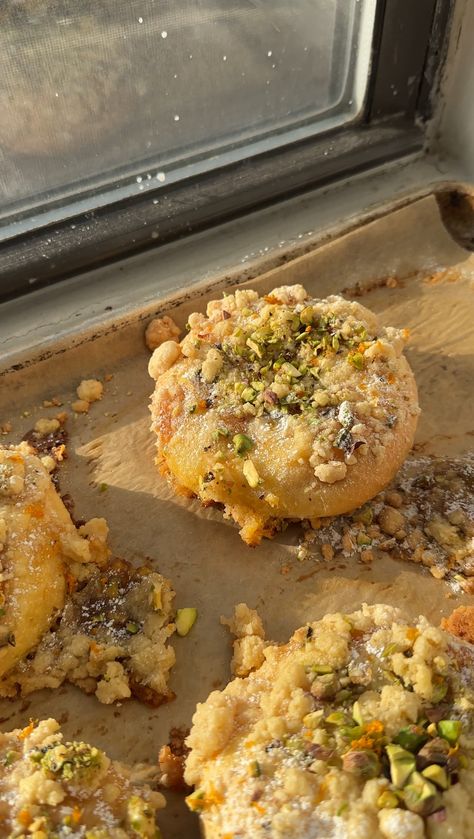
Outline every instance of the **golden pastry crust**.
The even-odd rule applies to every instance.
[[[175,652],[167,642],[175,630],[173,601],[175,595],[170,582],[148,565],[135,568],[125,560],[111,559],[107,544],[108,526],[104,519],[92,519],[76,529],[44,466],[25,443],[18,447],[0,448],[0,559],[2,574],[0,581],[1,610],[0,617],[0,696],[13,697],[45,688],[57,688],[67,680],[107,704],[133,696],[155,707],[173,698],[167,682],[175,661]]]
[[[443,618],[441,624],[442,628],[465,641],[474,644],[474,606],[458,606],[451,614],[448,618]]]
[[[38,458],[32,454],[26,443],[16,447],[0,449],[0,556],[1,572],[0,593],[2,613],[0,619],[1,645],[0,652],[0,678],[34,647],[49,628],[54,618],[64,606],[66,589],[65,574],[65,563],[73,551],[84,560],[90,560],[90,544],[78,534],[64,505],[54,488],[48,473]]]
[[[313,839],[324,836],[333,839],[400,839],[441,839],[447,836],[471,839],[474,816],[474,681],[473,677],[474,647],[454,639],[422,617],[413,622],[405,621],[398,610],[386,605],[365,606],[353,614],[333,613],[296,631],[287,645],[266,647],[264,665],[244,679],[235,679],[222,691],[213,691],[204,704],[198,704],[187,745],[192,749],[186,761],[185,780],[197,788],[186,800],[191,810],[200,814],[206,839],[237,836],[241,839]]]
[[[412,445],[419,411],[415,380],[402,351],[407,333],[380,325],[375,315],[360,304],[335,296],[322,300],[311,299],[301,285],[278,288],[263,297],[248,289],[209,303],[206,316],[195,313],[188,320],[189,332],[180,344],[168,340],[155,351],[148,369],[156,384],[151,406],[152,428],[157,435],[158,464],[173,480],[178,491],[197,495],[204,504],[217,503],[239,524],[244,541],[252,545],[271,535],[282,520],[332,516],[352,510],[376,494],[393,477]]]
[[[83,742],[65,742],[56,721],[48,718],[36,725],[32,723],[25,728],[0,734],[0,835],[36,839],[60,836],[87,837],[91,839],[160,839],[161,835],[156,820],[156,812],[165,805],[165,798],[142,781],[153,780],[153,769],[142,767],[131,768],[110,760],[104,752]]]

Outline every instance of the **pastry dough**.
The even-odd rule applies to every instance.
[[[66,590],[65,565],[69,557],[90,561],[90,546],[87,540],[79,535],[45,468],[26,444],[8,449],[0,447],[0,558],[1,572],[0,593],[2,613],[0,619],[1,646],[0,651],[0,678],[35,647],[64,606]]]
[[[110,760],[104,752],[83,742],[65,742],[58,723],[51,718],[8,733],[0,733],[0,835],[39,839],[56,836],[73,836],[91,839],[160,839],[161,835],[156,820],[156,811],[165,806],[165,798],[159,793],[153,791],[145,781],[152,780],[153,769],[141,767],[131,768]]]
[[[424,618],[408,623],[397,609],[384,605],[366,606],[352,614],[331,614],[298,630],[287,645],[266,647],[264,664],[246,678],[233,680],[223,691],[215,691],[197,707],[187,745],[192,748],[186,763],[185,780],[197,788],[186,800],[191,809],[200,814],[206,839],[237,836],[241,839],[364,839],[397,839],[401,837],[439,839],[449,836],[471,839],[474,820],[474,706],[473,647],[430,625]]]
[[[419,411],[414,377],[402,352],[407,333],[380,325],[375,315],[359,304],[336,296],[315,300],[299,285],[279,288],[262,298],[252,290],[241,290],[207,305],[207,316],[195,313],[188,320],[189,332],[180,344],[169,340],[155,350],[148,369],[156,382],[151,408],[160,468],[174,480],[177,491],[197,495],[204,504],[218,504],[241,526],[241,536],[249,545],[257,544],[263,535],[271,536],[284,519],[311,519],[348,512],[368,500],[391,480],[412,445]]]
[[[175,630],[173,601],[175,596],[170,582],[148,564],[135,568],[125,560],[110,557],[107,545],[108,527],[104,519],[93,519],[76,529],[46,470],[26,444],[9,449],[0,449],[0,560],[2,568],[0,634],[0,696],[26,695],[42,688],[57,688],[67,680],[107,704],[133,696],[155,707],[173,698],[168,683],[170,671],[175,662],[175,652],[167,642]]]

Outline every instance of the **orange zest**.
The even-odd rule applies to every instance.
[[[37,518],[39,519],[44,517],[44,508],[42,504],[38,503],[34,503],[27,506],[26,509],[27,514],[33,518]]]
[[[407,640],[411,641],[415,641],[418,637],[419,636],[419,632],[417,628],[413,627],[409,627],[406,632],[406,636]]]
[[[76,805],[75,805],[72,812],[71,816],[73,824],[77,825],[80,821],[82,816],[82,812],[80,808]]]
[[[369,734],[382,734],[384,730],[384,724],[379,720],[373,720],[365,725],[364,728],[365,732]]]
[[[363,735],[361,738],[351,741],[351,748],[356,750],[363,749],[367,749],[369,750],[374,748],[375,742],[373,738]]]
[[[27,809],[23,809],[18,813],[17,820],[23,827],[28,827],[32,820],[32,817],[30,813]]]
[[[36,721],[32,719],[30,719],[30,723],[24,728],[22,730],[19,734],[18,736],[20,740],[23,740],[31,734],[34,729],[36,725]]]
[[[325,800],[327,793],[327,784],[324,780],[320,785],[314,800],[314,804],[316,805],[320,804],[323,800]]]
[[[261,805],[257,802],[252,802],[252,805],[257,811],[260,815],[264,815],[266,812],[266,808]]]

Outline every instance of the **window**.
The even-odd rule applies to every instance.
[[[0,276],[4,294],[158,243],[287,194],[422,147],[424,133],[417,122],[421,98],[429,100],[452,0],[340,0],[100,0],[11,0],[0,5],[0,237]]]
[[[354,119],[362,109],[367,81],[376,0],[196,0],[119,0],[98,4],[93,0],[82,4],[52,0],[7,5],[0,35],[0,63],[3,89],[0,95],[0,138],[3,151],[0,167],[3,218],[17,210],[25,211],[61,195],[66,199],[96,185],[105,190],[119,179],[127,192],[146,189],[148,179],[175,179],[288,142]]]

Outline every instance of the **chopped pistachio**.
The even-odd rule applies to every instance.
[[[343,755],[342,760],[344,771],[358,776],[366,780],[377,777],[380,772],[380,763],[376,753],[368,750],[353,750]]]
[[[245,478],[247,482],[251,488],[255,488],[259,485],[260,478],[255,466],[251,459],[247,459],[243,465],[243,473]]]
[[[292,378],[298,378],[302,375],[298,369],[292,364],[288,362],[284,362],[281,367],[281,371],[286,374]]]
[[[237,455],[242,455],[253,447],[253,442],[250,437],[242,433],[237,433],[233,438],[234,449]]]
[[[187,635],[193,626],[198,616],[198,612],[196,608],[190,607],[180,609],[178,609],[176,616],[176,629],[179,636],[183,637]]]
[[[421,816],[425,817],[429,815],[439,808],[442,800],[437,790],[436,786],[426,779],[419,772],[414,772],[411,779],[410,783],[405,786],[403,793],[403,799],[406,807],[411,811]]]
[[[229,431],[227,428],[223,427],[218,427],[214,433],[214,437],[217,441],[220,437],[225,438],[229,436]]]
[[[386,790],[377,798],[377,807],[380,809],[386,809],[384,808],[393,809],[398,807],[400,803],[399,799],[395,793],[388,790]]]
[[[338,692],[335,697],[336,701],[342,703],[352,697],[352,691],[346,688],[339,691]]]
[[[341,726],[347,722],[347,718],[344,712],[335,711],[330,714],[325,718],[325,722],[331,725]]]
[[[386,752],[389,759],[391,779],[393,784],[397,787],[403,787],[410,776],[416,767],[416,760],[414,755],[400,746],[395,744],[390,744],[386,746]]]
[[[446,680],[444,680],[442,676],[435,676],[433,680],[433,687],[432,700],[433,704],[437,704],[442,701],[445,697],[447,693],[448,687]]]
[[[303,719],[303,724],[308,728],[313,729],[317,728],[319,724],[322,720],[325,712],[321,709],[308,713]]]
[[[450,746],[447,740],[436,736],[434,739],[428,741],[419,751],[417,755],[417,767],[421,770],[434,763],[443,766],[447,764]]]
[[[401,729],[397,735],[393,738],[394,743],[411,752],[416,752],[429,738],[427,733],[424,728],[418,725],[411,725]]]
[[[441,720],[438,724],[437,729],[440,736],[446,740],[453,746],[456,744],[460,736],[462,729],[462,723],[458,720]]]
[[[314,310],[312,306],[307,306],[300,312],[299,318],[302,324],[307,325],[311,325],[313,321],[314,317]]]
[[[242,391],[241,395],[242,399],[246,402],[251,402],[256,396],[257,395],[255,390],[251,387],[247,387]]]
[[[357,353],[350,354],[347,359],[349,363],[357,369],[360,370],[364,369],[364,358],[361,352],[355,352]]]
[[[136,634],[138,633],[140,628],[138,623],[133,622],[127,622],[125,627],[128,633],[131,634]]]
[[[262,350],[256,341],[255,341],[250,338],[249,337],[246,341],[246,345],[259,357],[257,358],[262,358],[263,356]]]
[[[357,724],[361,726],[363,725],[365,721],[363,715],[361,703],[358,700],[354,702],[352,710],[352,715]]]
[[[373,512],[370,506],[366,505],[358,510],[352,514],[352,519],[357,522],[364,524],[368,526],[372,523],[373,519]]]
[[[322,675],[315,678],[310,687],[310,692],[316,699],[325,700],[333,699],[340,687],[340,683],[335,674],[331,673],[331,674]]]
[[[310,667],[310,671],[315,674],[319,675],[323,675],[333,673],[333,669],[330,665],[316,664],[311,664]]]
[[[8,750],[5,754],[2,760],[3,766],[7,767],[11,765],[15,762],[21,757],[20,753],[14,750]]]
[[[447,790],[449,786],[449,779],[445,768],[436,764],[432,764],[422,771],[422,775],[437,786],[444,790]]]
[[[341,726],[339,730],[339,734],[345,738],[351,740],[355,740],[361,737],[363,733],[363,728],[360,724],[356,726]]]
[[[262,772],[260,763],[256,760],[255,760],[251,762],[250,767],[250,774],[254,777],[260,777],[262,774]]]

